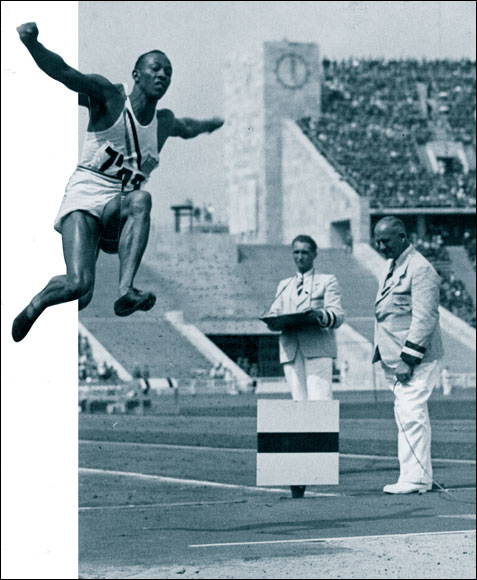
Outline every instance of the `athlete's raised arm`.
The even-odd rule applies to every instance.
[[[171,130],[170,136],[176,137],[180,137],[184,139],[188,139],[193,138],[203,133],[211,133],[220,128],[224,123],[224,119],[217,117],[204,120],[200,120],[189,118],[175,118]]]
[[[17,29],[21,40],[32,56],[39,68],[49,76],[65,85],[69,89],[79,93],[83,93],[99,101],[105,101],[112,93],[117,91],[116,87],[108,80],[100,75],[83,74],[70,66],[57,54],[44,47],[38,40],[39,29],[34,21],[20,25]]]

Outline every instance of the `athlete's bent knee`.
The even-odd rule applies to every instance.
[[[69,300],[75,300],[79,299],[90,292],[92,292],[93,284],[92,280],[86,277],[79,276],[69,277],[65,288],[65,292]]]
[[[138,190],[130,193],[129,206],[129,213],[146,212],[150,212],[152,205],[152,198],[150,193],[146,191],[142,190]]]
[[[91,301],[93,296],[93,289],[91,288],[88,292],[81,296],[78,301],[78,310],[80,311],[87,307]]]

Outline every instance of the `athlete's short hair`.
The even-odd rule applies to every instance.
[[[317,252],[318,247],[316,243],[313,238],[307,235],[305,235],[301,234],[301,235],[296,236],[293,240],[291,245],[294,246],[295,242],[298,242],[305,243],[309,244],[311,249],[313,252]]]
[[[153,54],[155,53],[164,55],[167,59],[168,58],[166,54],[162,51],[157,49],[153,49],[153,50],[147,52],[139,56],[134,66],[134,70],[139,70],[142,66],[144,61],[148,55]]]

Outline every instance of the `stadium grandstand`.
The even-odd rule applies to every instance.
[[[382,60],[353,60],[338,62],[323,60],[324,82],[322,86],[322,110],[319,119],[310,117],[299,120],[299,124],[310,139],[359,193],[370,198],[370,206],[375,208],[430,207],[475,207],[475,64],[469,60],[450,61]],[[423,161],[422,148],[435,141],[461,145],[455,151],[439,157],[435,171]]]
[[[282,372],[278,359],[278,336],[258,320],[273,298],[278,281],[294,273],[289,243],[296,234],[309,233],[319,244],[317,268],[336,275],[342,288],[346,319],[337,334],[339,352],[335,371],[336,389],[361,390],[384,387],[370,365],[374,327],[374,302],[382,259],[373,248],[372,234],[375,223],[384,215],[397,215],[405,222],[415,247],[434,263],[443,280],[441,294],[441,322],[446,353],[445,361],[456,385],[475,387],[475,63],[465,59],[432,61],[368,59],[334,61],[320,58],[316,43],[265,42],[256,51],[232,56],[225,71],[225,161],[229,206],[229,225],[202,218],[191,202],[180,206],[171,202],[171,229],[153,224],[149,244],[137,278],[138,287],[155,289],[159,298],[153,311],[118,320],[113,313],[114,289],[109,282],[118,276],[117,257],[100,254],[95,295],[89,307],[80,313],[80,323],[108,353],[108,366],[116,362],[130,374],[136,365],[148,365],[152,384],[167,390],[171,376],[183,390],[210,389],[212,385],[228,390],[226,380],[211,381],[211,371],[219,365],[233,376],[234,386],[229,392],[283,388]],[[187,227],[182,231],[181,216],[186,216]]]
[[[325,59],[323,63],[322,110],[319,119],[308,117],[300,120],[299,125],[314,144],[359,194],[368,197],[372,208],[450,208],[475,207],[476,198],[475,147],[475,63],[467,59],[454,61],[380,60],[352,60],[335,62]],[[447,222],[441,217],[438,223],[429,223],[422,238],[413,232],[412,238],[417,249],[433,262],[443,279],[441,304],[475,328],[475,305],[465,285],[451,269],[451,260],[445,244],[460,245],[465,234],[475,240],[459,219]],[[440,140],[447,145],[448,156],[439,158],[435,169],[426,160],[426,146]],[[460,154],[451,153],[453,144]]]

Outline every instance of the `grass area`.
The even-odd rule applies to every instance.
[[[178,413],[187,416],[247,417],[255,417],[257,397],[252,394],[233,395],[202,394],[197,396],[185,395],[180,395],[178,403]],[[393,397],[392,393],[385,391],[374,393],[369,391],[347,393],[343,392],[335,393],[335,399],[340,400],[340,418],[347,418],[378,419],[382,418],[394,419],[393,402]],[[437,392],[429,400],[429,411],[432,419],[446,419],[450,418],[469,419],[475,419],[476,415],[475,402],[475,391],[469,390],[445,398]],[[152,400],[151,414],[161,415],[171,409],[177,411],[170,395],[155,395]],[[283,396],[262,396],[259,398],[290,398]]]
[[[96,440],[220,447],[233,447],[254,449],[256,445],[256,397],[250,394],[234,396],[214,395],[180,396],[177,404],[170,395],[154,395],[150,409],[145,409],[145,415],[108,415],[103,413],[81,414],[79,420],[79,438]],[[378,393],[387,399],[375,401],[373,394],[345,394],[340,403],[340,451],[344,453],[391,455],[397,454],[396,441],[397,430],[394,417],[392,398],[388,393]],[[433,397],[429,404],[433,434],[433,453],[434,457],[475,459],[475,437],[475,393],[469,393],[470,398],[451,398]]]

